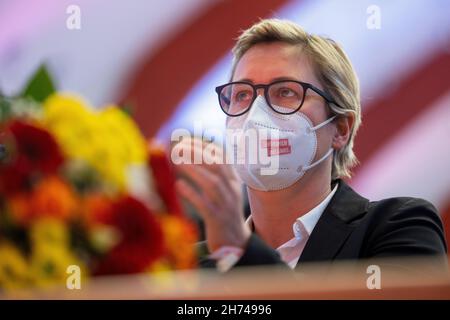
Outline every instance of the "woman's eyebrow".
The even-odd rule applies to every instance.
[[[235,82],[247,82],[252,84],[254,83],[253,80],[246,78],[242,78],[244,79],[235,80]]]
[[[300,81],[297,78],[293,77],[285,76],[281,76],[283,77],[278,77],[271,79],[271,82],[278,81],[284,81],[289,80]]]
[[[280,77],[276,77],[271,79],[269,83],[277,81],[284,81],[289,80],[300,81],[300,80],[294,77],[286,76],[282,76]],[[247,82],[253,84],[254,84],[254,81],[248,78],[242,78],[244,79],[235,80],[238,82]]]

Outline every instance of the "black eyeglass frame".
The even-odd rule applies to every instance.
[[[227,116],[234,117],[240,116],[244,114],[249,111],[254,101],[257,97],[257,90],[263,87],[266,101],[272,110],[279,114],[288,115],[293,114],[299,111],[303,105],[305,98],[307,90],[310,89],[320,95],[327,103],[331,103],[336,105],[340,107],[340,105],[327,93],[311,84],[295,80],[278,80],[272,82],[268,84],[257,84],[255,85],[249,82],[244,81],[240,81],[230,82],[216,87],[215,90],[218,96],[219,104],[222,110]],[[272,105],[268,94],[269,90],[269,87],[275,84],[281,83],[283,82],[291,82],[299,84],[303,87],[303,96],[299,107],[290,112],[286,113],[281,112],[275,109]],[[230,114],[226,111],[222,105],[220,95],[223,89],[224,88],[233,84],[243,84],[250,85],[253,89],[253,97],[250,103],[248,108],[242,112],[238,114]]]

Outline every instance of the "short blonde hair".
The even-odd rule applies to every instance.
[[[306,54],[314,69],[316,76],[326,92],[332,96],[339,106],[332,103],[328,104],[334,113],[341,116],[345,116],[352,112],[355,119],[348,142],[343,148],[334,152],[332,168],[332,178],[351,177],[350,169],[358,163],[357,159],[353,151],[354,139],[361,122],[361,112],[359,82],[355,72],[347,56],[340,45],[331,39],[321,36],[309,34],[300,26],[287,20],[271,19],[264,19],[243,32],[239,37],[232,51],[234,56],[232,70],[232,79],[237,65],[244,54],[253,46],[261,43],[276,42],[282,42],[302,47],[302,52]]]

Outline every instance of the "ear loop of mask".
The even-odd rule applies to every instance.
[[[300,169],[305,171],[310,169],[316,166],[326,159],[329,156],[333,153],[334,149],[332,148],[330,148],[325,154],[324,156],[315,162],[310,165],[299,168]]]
[[[334,115],[334,116],[315,126],[310,128],[308,128],[308,133],[313,132],[319,129],[333,121],[337,116],[338,115]]]
[[[331,148],[325,153],[325,155],[315,162],[307,166],[301,167],[296,170],[300,171],[303,170],[305,171],[310,169],[318,165],[319,164],[332,154],[334,150],[335,149]],[[309,129],[310,132],[313,132],[321,128],[329,123],[334,120],[337,116],[336,115],[315,126]]]

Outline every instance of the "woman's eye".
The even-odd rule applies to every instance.
[[[236,100],[239,101],[244,101],[248,99],[249,99],[250,95],[248,92],[244,91],[242,92],[238,92],[236,95]]]
[[[279,93],[280,97],[292,97],[296,95],[296,93],[292,90],[288,88],[283,88],[281,89],[280,89]]]

